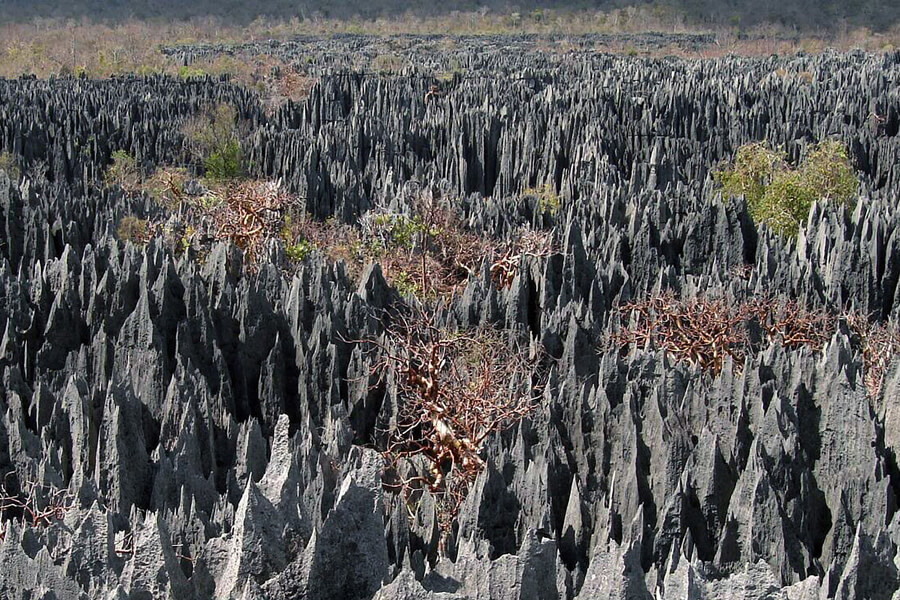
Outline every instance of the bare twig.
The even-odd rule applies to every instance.
[[[0,523],[17,517],[9,513],[18,513],[19,520],[33,527],[47,527],[55,521],[62,520],[72,504],[74,498],[67,490],[59,489],[49,485],[39,485],[35,482],[26,481],[20,485],[21,489],[20,493],[12,493],[8,488],[6,482],[13,473],[9,472],[0,487]],[[0,532],[0,540],[5,536],[6,529],[5,524]]]

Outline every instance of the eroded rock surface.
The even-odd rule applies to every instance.
[[[652,349],[625,356],[601,343],[616,324],[615,305],[665,289],[684,295],[727,292],[737,299],[777,292],[831,310],[854,309],[882,319],[900,319],[900,232],[897,199],[900,182],[900,54],[690,61],[623,59],[583,51],[564,61],[510,53],[488,59],[471,50],[464,71],[427,100],[430,78],[325,72],[307,100],[267,114],[253,94],[224,82],[136,78],[113,80],[0,81],[0,144],[33,176],[0,184],[0,475],[68,491],[73,506],[49,528],[11,521],[0,545],[0,596],[7,598],[365,598],[452,599],[647,598],[891,598],[900,587],[897,445],[900,368],[894,361],[879,397],[866,396],[859,346],[842,326],[820,352],[773,345],[710,376]],[[390,395],[352,382],[367,366],[350,340],[380,333],[369,309],[398,301],[375,266],[355,280],[317,252],[289,273],[273,258],[251,272],[235,249],[220,243],[202,257],[175,254],[158,238],[141,247],[115,239],[115,225],[124,214],[158,218],[165,212],[149,199],[96,185],[113,149],[125,149],[147,166],[186,159],[178,125],[207,102],[231,102],[254,127],[245,143],[258,175],[282,179],[315,217],[353,221],[373,205],[428,186],[456,198],[471,228],[502,237],[521,224],[556,230],[561,252],[546,259],[525,259],[509,289],[498,289],[485,269],[472,275],[441,317],[462,327],[490,323],[540,343],[555,360],[540,406],[532,416],[487,442],[486,467],[462,509],[457,529],[440,550],[432,503],[423,502],[413,520],[382,487],[371,432],[391,417]],[[797,157],[809,143],[833,136],[848,145],[862,178],[861,198],[852,210],[817,204],[796,241],[786,242],[752,223],[741,201],[721,202],[709,173],[741,144],[765,138]],[[535,197],[520,192],[546,184],[563,198],[558,211],[539,211]],[[735,273],[752,264],[748,280]]]

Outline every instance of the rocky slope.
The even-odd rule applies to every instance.
[[[602,342],[618,324],[616,305],[668,289],[683,296],[727,292],[737,299],[777,292],[818,308],[859,310],[880,320],[900,318],[900,233],[896,191],[900,188],[900,54],[691,61],[624,59],[577,51],[565,59],[522,53],[482,54],[470,46],[462,75],[440,82],[414,71],[395,76],[325,71],[307,100],[266,113],[253,93],[223,82],[158,79],[0,81],[0,143],[27,175],[15,181],[0,173],[0,470],[11,489],[66,490],[65,510],[38,524],[10,513],[0,550],[0,596],[11,598],[842,598],[892,598],[900,587],[897,447],[900,443],[900,368],[892,362],[879,396],[867,397],[859,342],[843,323],[821,351],[770,345],[712,376],[652,348],[624,354]],[[511,287],[498,289],[485,269],[473,275],[440,312],[443,322],[464,327],[488,323],[543,347],[554,362],[539,407],[530,417],[488,441],[480,474],[449,537],[442,542],[427,494],[413,515],[383,488],[372,432],[393,415],[392,391],[365,386],[369,358],[351,341],[380,333],[371,310],[399,301],[374,264],[356,279],[317,252],[286,273],[277,243],[259,269],[248,269],[236,248],[220,243],[200,260],[176,254],[159,238],[141,247],[115,239],[116,223],[125,215],[160,217],[166,211],[147,198],[97,185],[112,150],[125,149],[147,166],[186,159],[178,126],[208,102],[229,102],[254,126],[244,143],[257,175],[282,179],[315,218],[353,222],[370,207],[425,189],[454,199],[471,229],[502,237],[520,223],[556,231],[560,252],[544,259],[523,259]],[[862,179],[861,199],[852,211],[817,203],[797,240],[788,242],[753,224],[741,201],[722,202],[709,173],[743,143],[766,138],[798,158],[808,144],[828,137],[847,143]],[[560,194],[561,206],[548,214],[522,191],[547,184]]]

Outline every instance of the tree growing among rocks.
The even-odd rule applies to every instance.
[[[758,223],[765,224],[781,235],[792,237],[796,235],[800,226],[806,219],[813,203],[817,200],[846,204],[852,200],[857,192],[859,184],[846,150],[839,142],[829,140],[812,147],[804,161],[796,169],[790,166],[782,153],[771,149],[763,142],[747,144],[738,149],[732,164],[713,175],[727,197],[744,197],[751,216]]]

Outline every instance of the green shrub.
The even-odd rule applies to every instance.
[[[736,153],[734,163],[729,169],[715,173],[714,177],[722,188],[725,195],[733,197],[743,196],[749,205],[757,204],[764,197],[765,191],[776,171],[784,169],[783,161],[779,153],[771,150],[763,143],[753,143],[742,146]]]
[[[796,235],[800,226],[806,219],[813,202],[819,199],[845,204],[852,200],[858,189],[858,182],[845,148],[835,141],[826,141],[813,147],[798,168],[790,168],[781,153],[772,150],[762,143],[752,143],[738,149],[734,163],[728,168],[713,175],[727,197],[744,196],[750,214],[754,221],[765,224],[775,232],[790,237]]]
[[[120,221],[117,230],[117,236],[121,241],[125,242],[129,241],[137,245],[143,245],[149,240],[151,229],[149,221],[132,216],[125,216]]]
[[[794,236],[799,230],[800,224],[806,219],[812,204],[816,199],[816,192],[809,186],[802,173],[790,170],[777,172],[771,182],[766,188],[762,200],[750,206],[751,215],[755,221],[765,223],[775,232],[787,236]]]
[[[125,190],[132,190],[137,189],[142,180],[136,159],[124,150],[116,150],[111,154],[112,162],[107,169],[104,175],[104,183],[108,186],[118,185]]]
[[[196,232],[196,229],[192,226],[189,225],[182,228],[179,236],[178,236],[174,251],[177,256],[180,256],[188,252],[191,246],[192,239]]]
[[[207,178],[218,181],[237,178],[244,174],[242,150],[237,140],[229,140],[220,148],[213,152],[204,159],[204,172]]]
[[[407,296],[420,297],[421,293],[421,286],[415,276],[406,271],[400,271],[393,279],[392,283],[395,289],[403,296]]]
[[[212,180],[225,180],[240,177],[246,172],[243,152],[240,143],[240,135],[235,108],[223,103],[186,122],[182,129],[189,151],[194,161],[203,165],[205,175]]]
[[[183,65],[178,68],[178,77],[183,79],[203,78],[206,74],[202,69],[195,67]]]
[[[561,205],[560,198],[551,184],[545,184],[537,188],[528,188],[524,191],[524,195],[536,197],[538,211],[543,214],[555,215],[558,212]]]
[[[315,244],[314,244],[308,240],[300,238],[296,243],[285,246],[285,256],[291,261],[297,263],[301,262],[307,258],[316,248]]]
[[[425,233],[433,237],[440,232],[435,228],[426,232],[426,227],[421,215],[408,216],[403,213],[370,211],[361,222],[364,235],[369,251],[376,256],[387,250],[396,249],[410,251]]]
[[[0,155],[0,170],[4,171],[11,180],[16,181],[19,179],[20,174],[20,170],[12,154],[8,152],[2,152]]]
[[[812,149],[802,166],[802,170],[809,186],[817,190],[821,198],[843,204],[849,202],[858,192],[859,182],[850,162],[846,149],[840,144],[834,141],[825,141]]]

